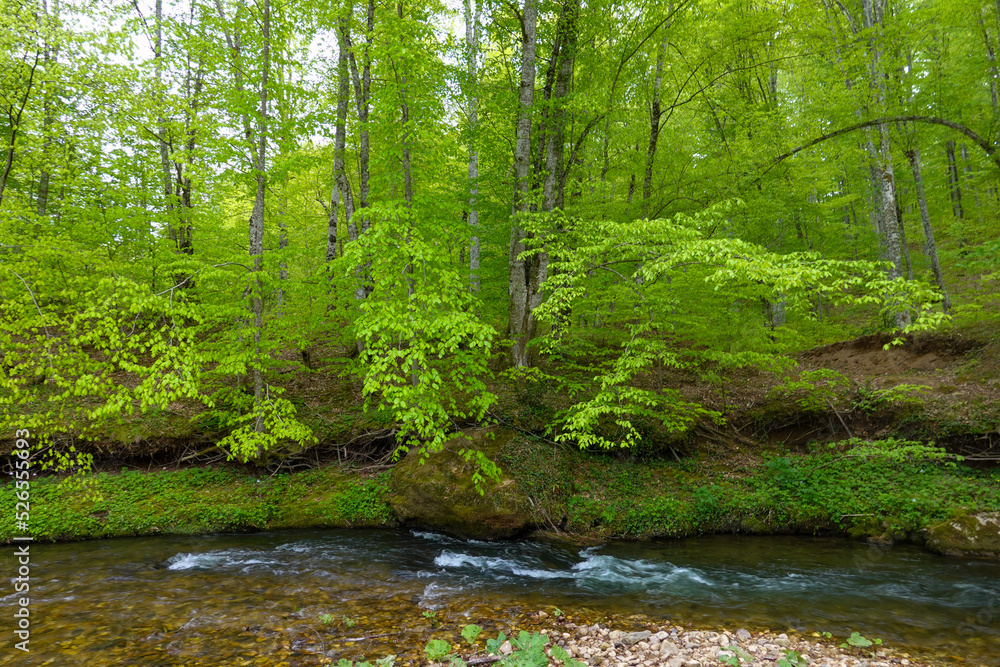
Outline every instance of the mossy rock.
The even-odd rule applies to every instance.
[[[484,429],[470,432],[467,437],[456,437],[446,443],[441,451],[430,454],[424,463],[420,463],[418,450],[412,450],[395,466],[390,479],[390,505],[398,520],[405,525],[442,531],[466,539],[506,539],[524,532],[532,527],[530,502],[519,493],[515,479],[502,472],[499,480],[484,480],[482,496],[476,489],[472,478],[478,467],[475,458],[468,460],[459,453],[463,449],[479,449],[493,461],[503,445],[513,437],[513,433],[504,431],[493,432]]]
[[[993,558],[1000,558],[1000,512],[988,512],[990,513],[966,514],[926,529],[926,545],[928,549],[945,555],[960,556],[975,556]]]

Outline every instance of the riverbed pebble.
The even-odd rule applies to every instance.
[[[752,632],[744,628],[723,631],[687,630],[677,626],[649,627],[645,630],[610,628],[602,625],[580,626],[564,623],[549,630],[550,641],[560,644],[574,658],[592,666],[677,667],[708,667],[722,664],[723,660],[737,658],[741,667],[773,667],[793,651],[801,655],[802,663],[814,667],[929,667],[927,663],[917,662],[909,654],[895,652],[890,648],[880,647],[877,653],[838,648],[836,644],[818,638],[811,640],[795,634],[763,632]],[[557,667],[563,663],[552,658],[549,665]]]

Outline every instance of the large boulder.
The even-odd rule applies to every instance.
[[[926,545],[929,549],[945,555],[974,556],[993,558],[1000,558],[1000,512],[988,512],[990,513],[968,514],[954,518],[927,529],[926,534]]]
[[[414,448],[395,466],[390,479],[390,506],[401,523],[408,526],[427,528],[451,534],[464,539],[506,539],[523,532],[531,527],[530,501],[520,494],[515,480],[503,472],[497,481],[485,478],[482,495],[475,486],[472,475],[479,469],[475,457],[467,459],[458,452],[463,449],[479,449],[494,461],[502,446],[514,436],[512,432],[481,429],[470,432],[466,437],[457,437],[447,441],[441,451],[430,454],[425,462],[419,462],[419,452]]]

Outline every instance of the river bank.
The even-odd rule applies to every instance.
[[[807,454],[783,450],[705,455],[683,460],[632,460],[581,452],[509,432],[490,439],[504,476],[481,496],[471,489],[471,470],[436,462],[420,467],[410,461],[393,469],[329,465],[305,471],[266,475],[236,466],[197,467],[168,470],[103,472],[71,483],[37,476],[32,483],[31,529],[34,539],[56,541],[131,536],[332,527],[428,527],[462,536],[479,538],[523,536],[534,531],[584,544],[607,540],[677,538],[715,533],[839,535],[870,541],[875,549],[901,541],[925,545],[936,527],[1000,511],[1000,470],[980,470],[944,462],[851,458],[825,446]],[[17,533],[12,512],[0,515],[0,539],[7,542]],[[469,522],[484,526],[497,513],[499,534],[465,534]],[[0,486],[0,505],[14,507],[13,484]],[[947,551],[931,539],[930,548]],[[411,499],[414,488],[425,490]]]
[[[667,624],[647,630],[631,631],[610,628],[602,624],[583,626],[568,622],[542,631],[549,639],[548,655],[552,656],[554,645],[563,648],[570,658],[605,667],[623,665],[649,667],[705,667],[718,664],[743,664],[755,667],[778,664],[783,660],[791,667],[818,665],[826,667],[889,667],[894,664],[906,667],[929,667],[948,663],[917,658],[904,651],[886,648],[860,635],[850,638],[857,646],[842,646],[817,632],[811,637],[804,637],[795,633],[753,632],[746,629],[698,630]]]

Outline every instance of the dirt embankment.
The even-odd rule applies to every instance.
[[[781,373],[743,371],[735,373],[723,392],[700,396],[724,411],[733,428],[755,440],[801,447],[812,441],[830,441],[853,437],[873,439],[893,437],[935,442],[955,453],[984,464],[1000,463],[1000,342],[960,333],[907,336],[901,345],[893,345],[893,335],[877,334],[815,348],[796,355],[797,368]]]

